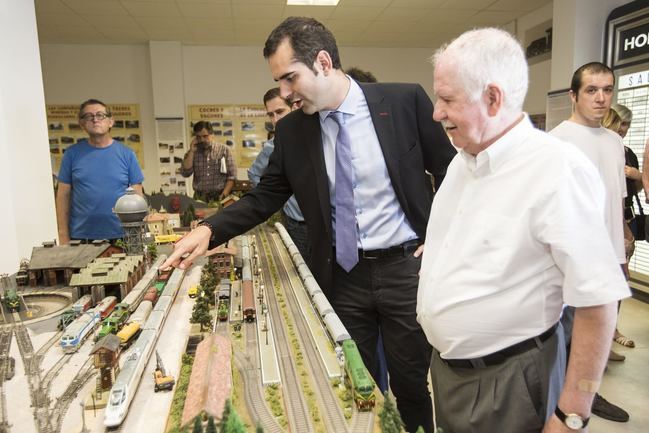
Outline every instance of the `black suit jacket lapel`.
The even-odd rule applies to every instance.
[[[371,85],[365,85],[358,83],[365,95],[368,106],[374,126],[391,180],[391,182],[399,200],[403,203],[405,195],[401,189],[400,172],[398,168],[400,155],[397,152],[399,148],[396,142],[394,119],[392,111],[392,106],[380,91],[380,85],[375,84]]]
[[[313,167],[314,181],[316,183],[317,197],[322,215],[324,221],[328,222],[325,226],[328,235],[331,236],[331,210],[329,188],[323,149],[322,138],[319,114],[317,113],[313,115],[306,115],[303,124],[303,134],[311,163]]]

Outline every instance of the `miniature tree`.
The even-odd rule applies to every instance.
[[[194,420],[194,424],[193,426],[192,433],[203,433],[203,429],[202,424],[200,417],[201,416],[196,416]]]
[[[206,433],[217,433],[217,429],[215,421],[213,416],[209,416],[208,419],[207,426],[205,432]]]
[[[156,244],[154,242],[153,244],[147,245],[147,251],[151,261],[155,261],[158,256],[158,253]]]
[[[114,246],[123,250],[124,251],[126,251],[126,245],[123,239],[118,239],[114,242]]]
[[[401,433],[404,426],[404,424],[394,402],[387,392],[384,395],[384,405],[382,410],[379,415],[379,422],[382,433]]]
[[[183,227],[188,227],[190,226],[192,221],[196,220],[195,213],[195,209],[192,203],[187,208],[183,213],[181,217],[181,222]]]
[[[204,295],[207,299],[210,305],[215,305],[215,292],[216,286],[213,284],[209,284],[209,282],[205,284],[201,283],[202,290]]]
[[[211,275],[212,276],[216,276],[217,272],[216,266],[212,261],[208,259],[206,264],[203,267],[203,273],[206,273]]]
[[[231,401],[228,399],[226,401],[222,417],[220,424],[220,433],[248,433],[245,425],[240,418],[238,414],[232,405]]]
[[[200,331],[203,332],[205,326],[209,326],[212,320],[212,317],[209,311],[209,302],[204,295],[198,297],[194,305],[191,318],[190,319],[190,323],[196,323],[200,324]]]

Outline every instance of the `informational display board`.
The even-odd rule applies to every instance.
[[[613,70],[616,77],[616,102],[629,108],[633,115],[631,124],[623,143],[635,153],[642,169],[645,144],[649,137],[649,7],[646,2],[630,2],[611,11],[607,20],[605,31],[606,31],[605,61]],[[649,243],[644,241],[636,241],[635,252],[628,263],[634,288],[649,293]],[[646,204],[644,192],[641,187],[638,195],[645,214],[649,214],[649,205]],[[634,199],[635,212],[639,213],[638,205]]]
[[[184,132],[184,120],[181,118],[156,118],[156,131],[158,155],[160,182],[161,190],[167,194],[174,193],[187,193],[187,179],[183,177],[180,172],[183,155],[187,149],[185,145]]]
[[[199,121],[209,121],[212,125],[217,142],[227,145],[233,152],[238,169],[247,169],[252,163],[261,150],[263,144],[267,139],[267,131],[266,127],[267,119],[265,107],[261,105],[189,105],[188,110],[189,123],[188,128],[188,143],[191,142],[193,125]]]
[[[649,136],[649,119],[646,112],[649,108],[649,83],[641,86],[617,91],[617,103],[627,106],[632,111],[633,115],[631,126],[624,140],[624,144],[630,148],[637,156],[641,169],[643,164],[643,157],[645,142]],[[649,245],[645,242],[636,242],[636,250],[629,263],[630,270],[649,275]],[[641,189],[638,194],[641,203],[645,203],[644,191]],[[649,207],[643,204],[644,212],[649,214]],[[619,82],[622,88],[627,80],[621,79]],[[634,199],[634,206],[636,213],[640,212]]]
[[[73,104],[46,105],[49,144],[54,173],[58,173],[65,148],[88,136],[81,127],[78,120],[79,105]],[[144,168],[143,138],[140,125],[140,109],[139,104],[107,104],[114,120],[114,125],[111,131],[112,138],[125,144],[134,151],[141,168]]]

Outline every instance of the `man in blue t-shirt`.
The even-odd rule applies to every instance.
[[[123,195],[129,186],[142,196],[142,182],[144,178],[133,151],[111,137],[110,132],[114,122],[110,111],[104,103],[95,99],[90,99],[81,104],[79,112],[79,124],[89,136],[66,149],[59,172],[56,201],[59,241],[61,245],[68,244],[71,239],[90,241],[98,239],[117,239],[123,237],[123,231],[118,218],[112,210],[118,198]]]

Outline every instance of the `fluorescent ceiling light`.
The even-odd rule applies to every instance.
[[[287,5],[313,6],[336,6],[340,0],[287,0]]]

